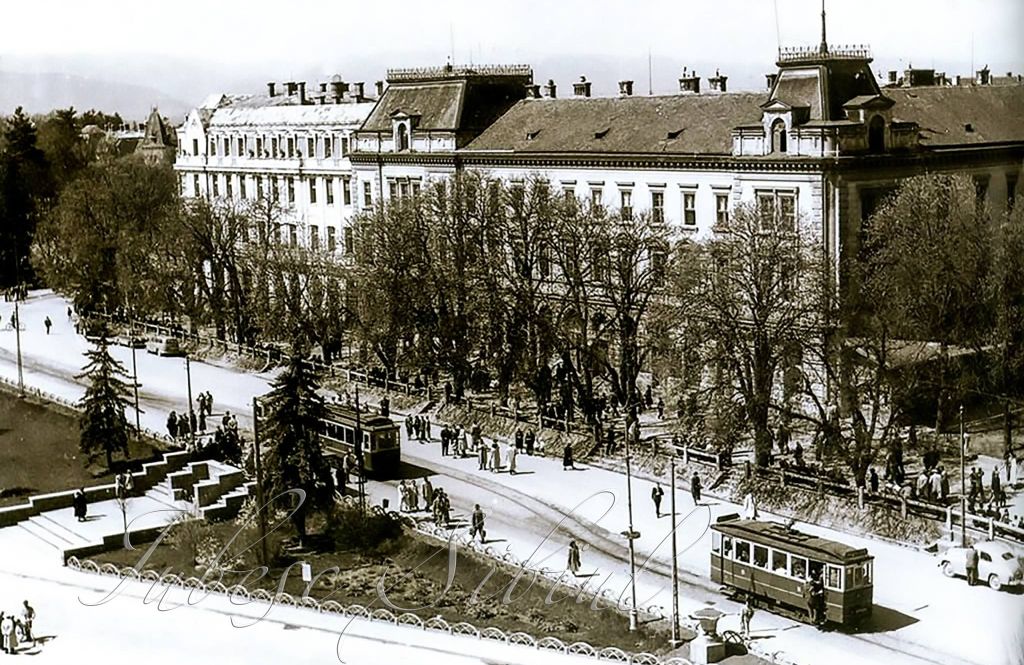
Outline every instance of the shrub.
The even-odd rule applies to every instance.
[[[403,532],[401,521],[388,514],[368,510],[364,513],[359,507],[340,504],[333,507],[326,520],[325,531],[333,543],[341,550],[355,550],[376,555],[386,554],[394,548]]]

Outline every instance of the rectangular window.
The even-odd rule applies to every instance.
[[[778,219],[781,230],[787,232],[794,232],[796,229],[796,213],[795,196],[790,193],[780,193],[778,197]]]
[[[713,553],[720,554],[721,552],[721,545],[722,535],[716,531],[712,531],[712,544],[711,549]]]
[[[418,196],[420,192],[421,185],[419,181],[411,181],[410,186],[411,194],[414,198]]]
[[[248,198],[247,193],[247,185],[246,187],[247,176],[243,175],[239,175],[239,184],[240,198],[244,200]]]
[[[728,194],[716,194],[716,223],[723,226],[729,224],[729,209]]]
[[[233,198],[233,186],[234,176],[229,174],[225,176],[226,182],[226,197],[229,199]]]
[[[683,224],[689,227],[693,227],[697,225],[695,204],[696,194],[695,192],[683,192]]]
[[[278,151],[278,137],[271,137],[271,146],[270,157],[276,160],[279,156]]]
[[[294,177],[287,177],[287,202],[292,205],[295,201],[295,181]]]
[[[569,186],[563,188],[563,197],[566,202],[573,202],[575,199],[575,191],[573,187]]]
[[[393,201],[398,198],[398,183],[394,180],[389,180],[388,185],[389,195],[389,199]]]
[[[409,196],[409,182],[406,180],[399,180],[399,194],[400,198],[404,199]]]
[[[313,250],[319,249],[319,227],[314,225],[310,227],[310,245]]]
[[[341,142],[341,156],[344,157],[349,153],[350,149],[350,140],[348,136],[343,136]]]
[[[295,139],[292,137],[287,137],[287,158],[294,158],[295,146]]]
[[[743,541],[737,540],[735,544],[736,546],[736,553],[735,560],[745,563],[750,563],[750,543]]]
[[[219,184],[220,176],[217,174],[212,175],[213,195],[214,197],[218,197],[220,190]]]
[[[309,180],[309,196],[310,204],[315,204],[317,201],[317,178],[311,177]]]
[[[315,138],[311,136],[307,138],[307,150],[306,154],[310,159],[315,157]]]
[[[620,190],[620,212],[622,220],[631,220],[633,215],[632,200],[632,194],[631,190]]]
[[[825,579],[825,587],[832,590],[841,591],[842,589],[842,568],[835,565],[827,565]]]
[[[779,230],[785,232],[794,232],[796,228],[797,208],[796,194],[793,190],[781,191],[757,191],[757,198],[758,212],[761,220],[762,230]]]
[[[769,553],[768,548],[764,546],[755,544],[753,548],[753,560],[755,566],[766,570],[768,569]]]
[[[732,545],[732,538],[728,536],[723,536],[722,547],[722,556],[727,559],[731,559],[733,554]]]
[[[297,227],[293,224],[288,226],[289,234],[289,243],[291,247],[296,247],[298,243],[297,232]]]
[[[368,208],[372,207],[373,203],[372,192],[372,187],[370,181],[363,181],[363,203],[364,207]]]
[[[223,142],[224,156],[230,156],[231,144],[229,137],[224,137]]]
[[[245,152],[244,137],[237,137],[237,148],[238,156],[245,156]]]
[[[329,252],[334,252],[336,248],[336,230],[334,226],[329,226],[327,230],[328,230],[327,248]]]
[[[343,204],[346,206],[350,206],[352,202],[351,191],[351,179],[348,177],[342,177],[342,184]]]
[[[272,199],[274,202],[278,201],[280,197],[279,186],[279,180],[277,176],[270,176]]]
[[[344,250],[346,255],[351,255],[354,251],[354,241],[352,229],[349,225],[344,228]]]
[[[200,179],[198,174],[193,174],[193,196],[199,196],[201,192],[200,189]]]
[[[323,140],[323,148],[324,158],[329,158],[333,157],[332,150],[332,140],[330,136],[326,136]]]
[[[603,205],[603,190],[600,188],[591,188],[591,203],[594,208],[600,209]]]
[[[217,144],[215,139],[211,138],[209,142],[209,151],[211,156],[217,156],[217,151],[216,146]]]
[[[192,154],[194,155],[198,155],[199,153],[199,144],[198,139],[193,138],[192,141]]]
[[[789,569],[788,554],[785,552],[773,550],[771,560],[771,569],[773,573],[780,575],[788,575]]]
[[[654,222],[659,224],[664,223],[664,192],[658,191],[653,191],[651,194],[651,201],[652,217]]]
[[[255,178],[256,190],[256,197],[258,200],[262,200],[264,196],[264,185],[262,176],[257,175]]]
[[[326,177],[324,181],[325,189],[325,196],[327,205],[334,205],[334,181],[333,177]]]
[[[808,571],[808,561],[806,558],[793,555],[791,558],[790,575],[795,578],[800,579],[807,579]]]
[[[256,158],[264,158],[263,149],[263,137],[256,137]]]

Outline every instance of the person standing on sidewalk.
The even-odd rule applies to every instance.
[[[31,642],[34,647],[36,644],[36,640],[33,633],[33,625],[36,614],[34,608],[31,607],[28,600],[23,600],[22,619],[23,640]]]
[[[477,445],[478,461],[478,470],[487,470],[488,455],[488,451],[486,447],[482,445]]]
[[[748,596],[744,608],[741,613],[741,631],[744,638],[749,640],[750,636],[750,626],[755,610],[752,596]]]
[[[425,501],[425,505],[427,510],[431,509],[433,505],[434,493],[433,487],[429,479],[430,478],[424,478],[422,485],[422,493]]]
[[[695,505],[699,505],[701,498],[701,480],[697,472],[695,471],[691,479],[691,492]]]
[[[491,448],[490,467],[491,473],[498,473],[501,467],[500,454],[500,448],[498,442],[493,442]]]
[[[568,553],[567,568],[574,576],[578,576],[581,566],[580,550],[575,540],[570,540],[568,548]]]
[[[655,506],[657,519],[661,517],[660,508],[661,502],[664,495],[664,492],[659,483],[652,488],[651,494],[652,500]]]
[[[516,461],[518,452],[518,448],[515,446],[510,446],[508,453],[509,465],[509,469],[510,475],[516,475]]]
[[[524,435],[522,429],[519,427],[517,427],[514,434],[515,448],[518,451],[522,451],[524,446]]]
[[[48,315],[44,321],[44,325],[46,330],[46,334],[49,335],[52,326],[52,322]]]
[[[528,456],[533,456],[536,436],[532,428],[525,433],[524,439],[525,451]]]
[[[969,586],[975,586],[978,579],[978,551],[973,547],[969,547],[966,552],[966,569],[967,581]]]
[[[573,453],[572,444],[567,442],[563,451],[563,470],[570,469],[575,470]]]
[[[482,543],[486,542],[485,519],[485,515],[479,504],[476,504],[471,518],[471,525],[470,538],[472,539],[475,535],[479,534],[481,544]]]

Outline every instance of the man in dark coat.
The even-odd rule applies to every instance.
[[[656,517],[660,518],[660,507],[662,499],[664,492],[660,486],[660,484],[656,484],[652,489],[651,495],[656,511]]]
[[[486,542],[485,519],[485,515],[479,504],[476,504],[471,518],[471,529],[470,534],[471,540],[475,535],[479,534],[481,543]]]
[[[522,452],[524,445],[524,435],[522,430],[517,427],[515,431],[515,447],[518,452]]]
[[[573,452],[571,443],[567,443],[563,451],[563,470],[571,468],[571,469],[575,469],[574,464]]]
[[[697,472],[695,471],[691,479],[691,492],[695,504],[699,504],[701,500],[701,480]]]
[[[172,440],[177,439],[178,433],[178,415],[173,411],[171,411],[168,416],[166,424],[168,433]]]
[[[978,551],[972,547],[967,549],[966,556],[966,573],[969,586],[973,586],[977,583],[978,577]]]
[[[532,429],[527,431],[524,437],[524,442],[526,449],[526,454],[532,456],[534,453],[535,438],[535,434]]]

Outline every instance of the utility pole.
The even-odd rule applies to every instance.
[[[677,648],[681,642],[679,638],[679,596],[678,577],[676,523],[677,516],[676,511],[676,468],[675,453],[673,449],[670,471],[671,493],[672,533],[672,583],[673,587],[672,602],[672,631],[671,644],[673,648]]]
[[[253,402],[254,460],[258,508],[258,521],[260,533],[261,564],[268,565],[268,558],[266,536],[266,517],[263,490],[263,484],[259,432],[259,413],[257,397],[253,397]]]
[[[23,362],[21,349],[20,326],[21,322],[20,318],[19,303],[19,298],[20,292],[15,292],[14,326],[16,335],[17,374],[19,393],[19,397],[24,398],[25,394],[23,366]]]
[[[133,385],[136,421],[137,440],[141,441],[140,408],[138,387],[139,387],[137,371],[137,360],[136,355],[134,317],[131,322],[129,340],[129,344],[131,348],[133,372]]]
[[[963,408],[962,402],[959,407],[960,429],[960,464],[961,486],[960,506],[961,508],[961,547],[967,547],[966,526],[966,493],[965,454],[966,441],[965,436]]]
[[[634,530],[633,521],[631,482],[630,443],[630,434],[628,424],[625,439],[625,455],[627,490],[628,527],[627,533],[630,569],[631,601],[629,616],[629,632],[635,632],[638,627],[638,615],[637,604],[635,550],[634,541],[637,535]],[[628,406],[629,410],[634,408],[633,404]],[[629,421],[629,416],[627,411],[627,424]]]
[[[361,415],[358,383],[355,384],[355,405],[356,419],[355,442],[355,449],[357,465],[360,507],[361,512],[365,514],[365,473],[364,456],[362,442]]]
[[[188,413],[187,417],[189,425],[190,444],[194,449],[195,441],[195,428],[193,425],[193,406],[190,367],[190,359],[187,351],[185,354],[185,360],[187,380]]]

